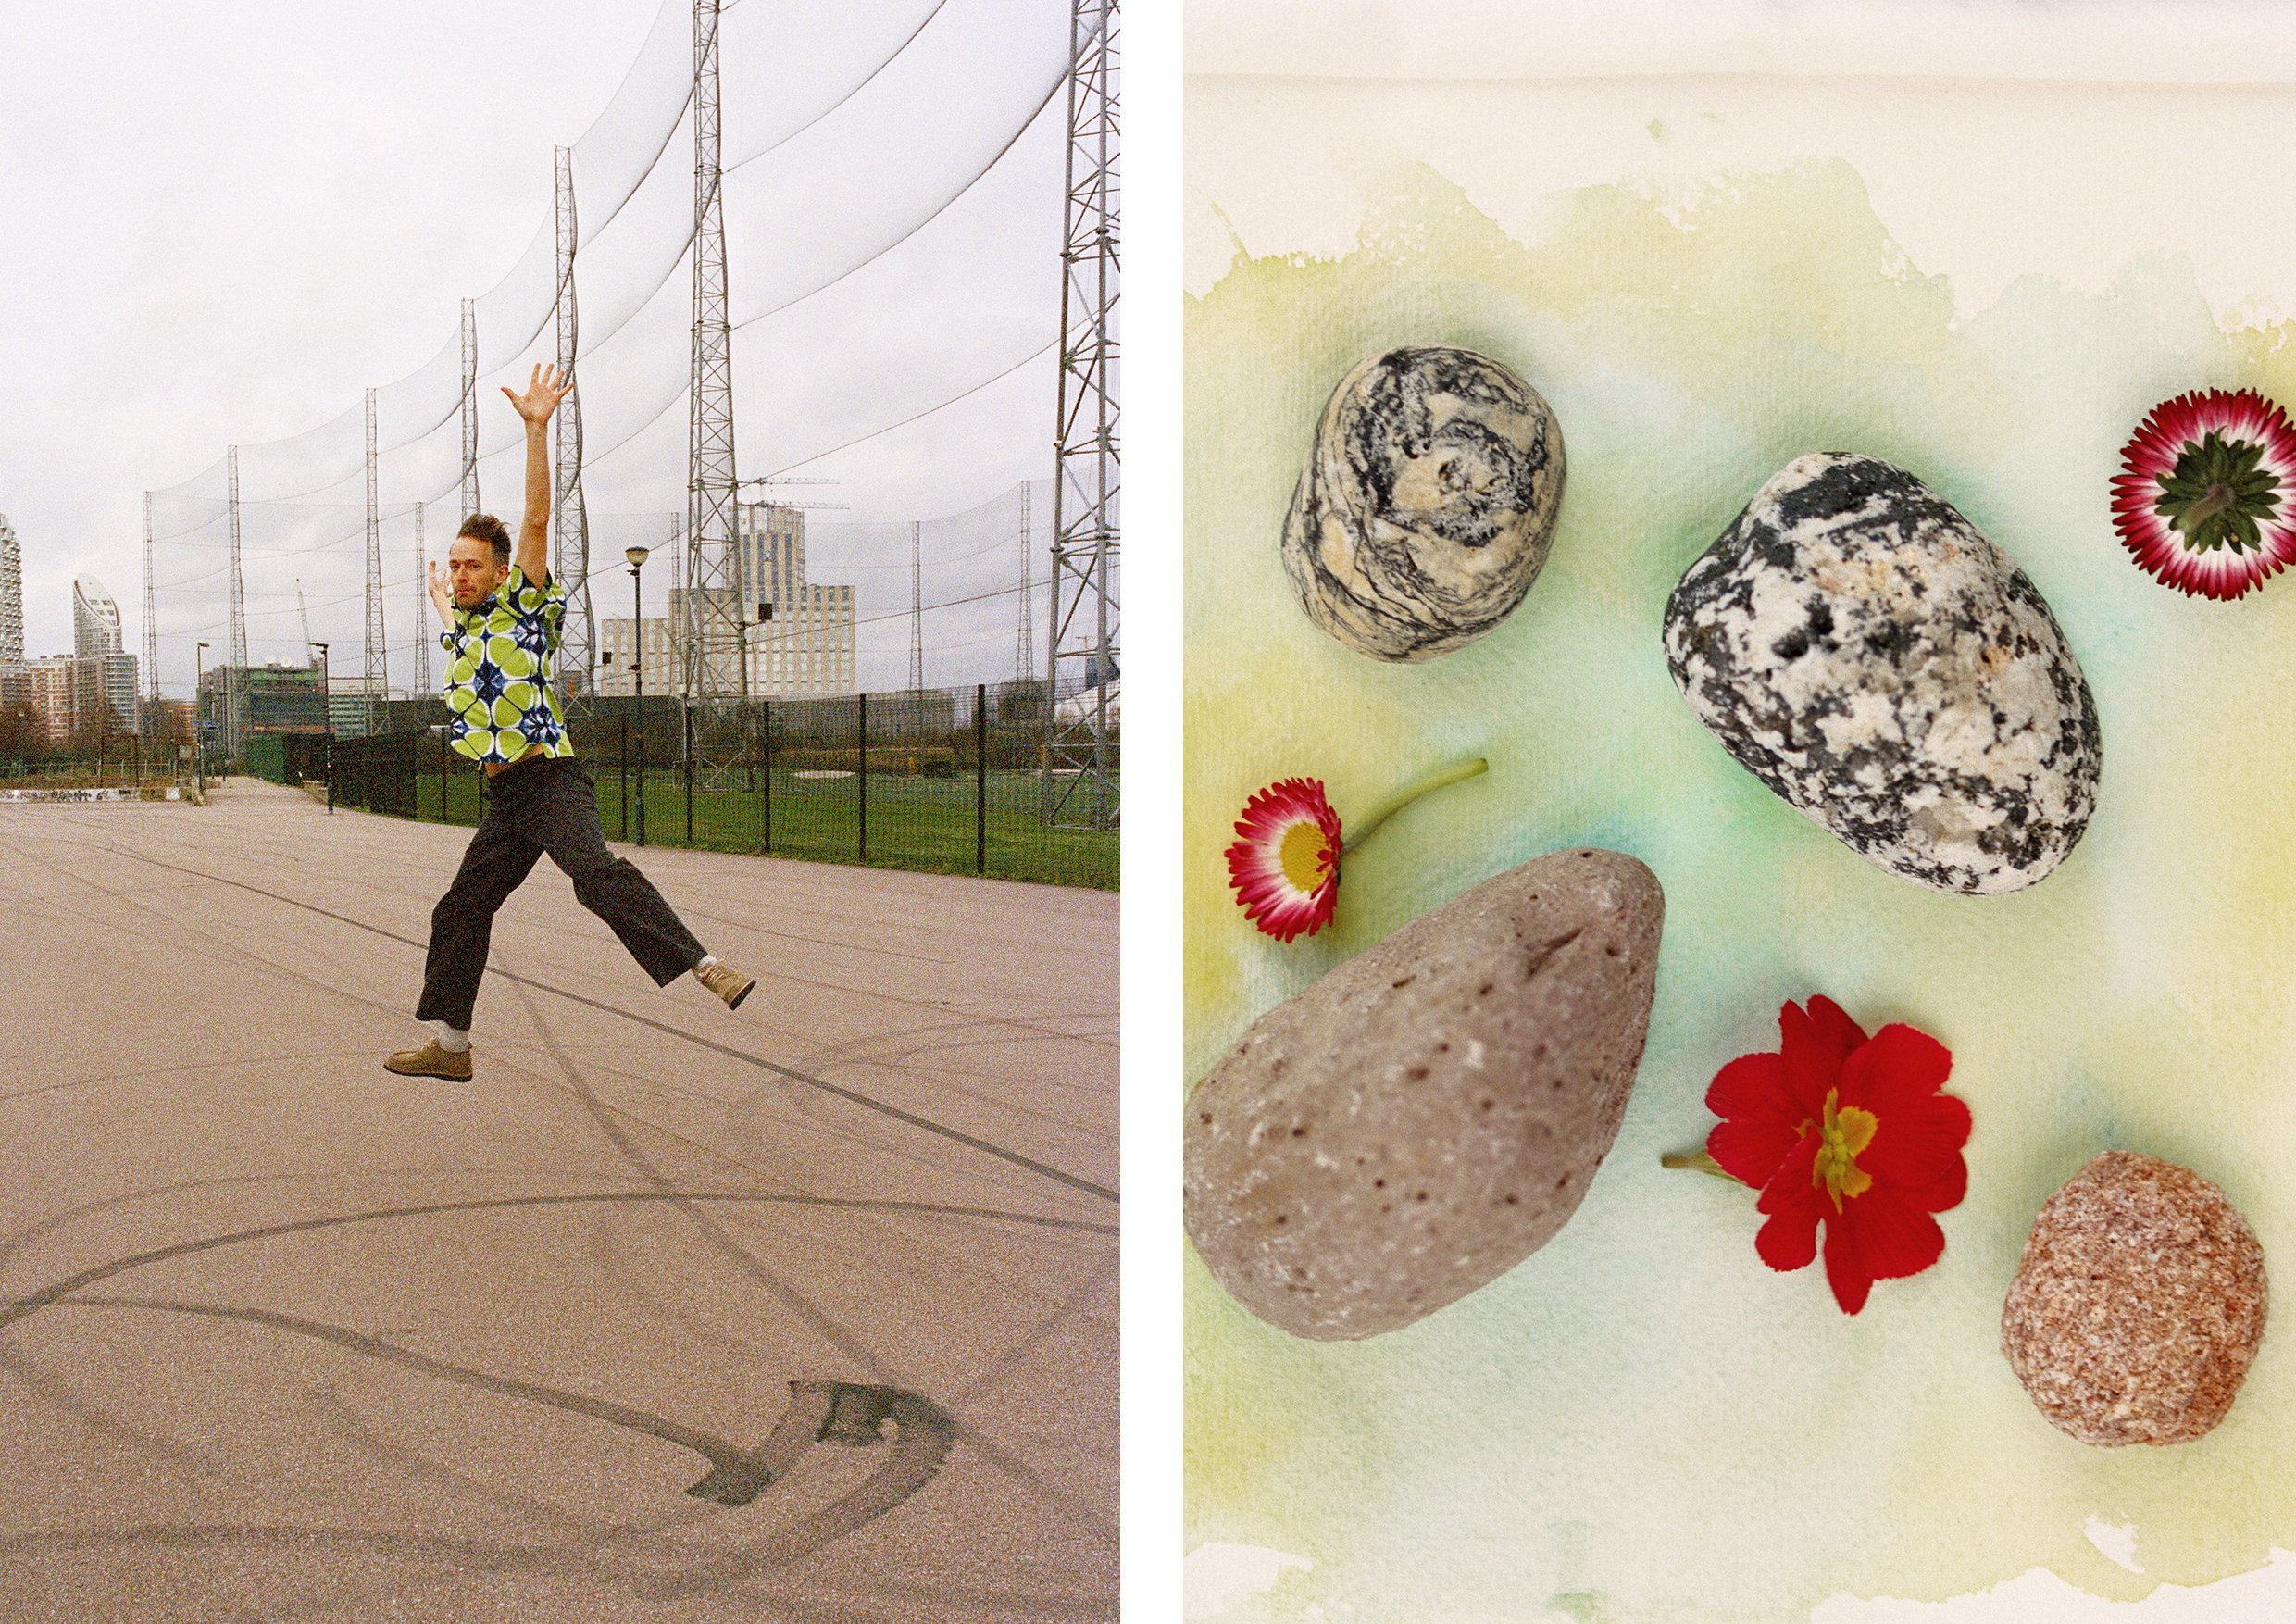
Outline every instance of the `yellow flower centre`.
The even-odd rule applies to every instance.
[[[1321,827],[1314,820],[1303,818],[1285,831],[1279,851],[1279,859],[1286,881],[1302,893],[1314,891],[1328,876],[1329,845]]]
[[[1871,1144],[1878,1126],[1876,1115],[1858,1107],[1838,1108],[1838,1090],[1828,1091],[1823,1121],[1819,1126],[1821,1143],[1814,1161],[1813,1184],[1828,1193],[1837,1212],[1841,1209],[1843,1196],[1856,1197],[1872,1188],[1872,1176],[1857,1166],[1854,1158]]]

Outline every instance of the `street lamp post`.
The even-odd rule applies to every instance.
[[[204,653],[211,645],[203,642],[196,644],[193,718],[195,786],[196,793],[204,800],[204,767],[206,743],[203,721],[202,685],[204,681]]]
[[[331,816],[334,806],[335,789],[331,753],[332,738],[329,651],[328,643],[315,641],[310,645],[318,650],[321,660],[322,684],[322,711],[324,747],[323,764],[328,788],[327,810]]]
[[[633,581],[632,665],[637,718],[638,768],[635,804],[635,843],[642,847],[645,845],[645,806],[643,792],[645,769],[643,670],[643,625],[641,569],[651,550],[640,545],[624,549]]]

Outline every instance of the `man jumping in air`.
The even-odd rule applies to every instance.
[[[559,382],[555,368],[537,366],[523,397],[504,389],[527,426],[525,510],[514,563],[510,537],[497,518],[482,514],[468,518],[451,546],[446,573],[430,565],[429,592],[444,626],[451,746],[483,766],[485,810],[449,890],[436,906],[417,1019],[433,1022],[438,1033],[421,1048],[392,1054],[383,1064],[393,1073],[462,1081],[473,1076],[468,1032],[495,913],[544,852],[571,879],[578,900],[604,919],[658,986],[688,972],[731,1007],[738,1007],[755,981],[707,954],[644,875],[604,843],[592,780],[577,759],[552,685],[564,613],[564,589],[549,576],[547,544],[551,493],[545,427],[573,380]]]

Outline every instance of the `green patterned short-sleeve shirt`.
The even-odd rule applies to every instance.
[[[565,609],[564,591],[555,580],[538,589],[514,565],[506,580],[475,609],[450,608],[454,625],[440,635],[449,657],[444,693],[454,717],[447,735],[454,750],[480,763],[515,761],[534,744],[544,757],[574,756],[552,681]]]

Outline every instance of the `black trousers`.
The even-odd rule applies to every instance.
[[[705,955],[702,946],[644,875],[628,860],[615,856],[603,841],[593,782],[576,757],[535,758],[509,768],[485,781],[486,808],[451,886],[435,908],[418,1018],[468,1031],[487,958],[493,916],[544,853],[571,879],[578,901],[603,918],[658,986],[693,968]]]

